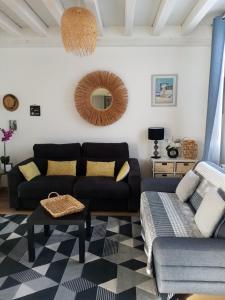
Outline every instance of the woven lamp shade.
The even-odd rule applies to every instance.
[[[96,19],[92,12],[87,9],[80,7],[71,7],[65,11],[61,19],[61,35],[64,46],[67,52],[72,52],[77,55],[83,56],[92,54],[96,48],[97,34],[97,26]]]

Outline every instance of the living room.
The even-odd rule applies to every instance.
[[[40,0],[0,0],[0,101],[1,155],[0,185],[0,299],[97,299],[155,300],[160,299],[225,299],[225,288],[224,277],[224,225],[225,208],[221,202],[225,193],[223,166],[225,162],[223,117],[224,81],[225,1],[221,0]],[[216,187],[217,213],[210,233],[201,230],[204,222],[199,210],[211,186]],[[59,199],[64,204],[75,199],[82,211],[63,217],[53,217],[38,203],[44,199],[49,203]],[[166,235],[161,238],[161,231],[154,226],[159,222],[154,219],[157,214],[160,219],[159,224],[168,226]],[[163,265],[164,260],[173,261],[172,251],[180,258],[171,265]],[[186,257],[190,243],[189,253],[197,253],[196,257],[203,258],[197,264],[193,257]],[[183,213],[184,206],[184,217],[173,221],[171,215]],[[57,192],[51,200],[47,200],[50,192]],[[158,213],[157,205],[164,208]],[[217,258],[212,264],[210,256]],[[171,213],[169,203],[175,208]]]

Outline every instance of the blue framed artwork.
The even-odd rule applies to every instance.
[[[171,74],[173,75],[152,75],[152,100],[151,102],[152,106],[176,106],[177,104],[177,80],[178,76],[175,74]]]

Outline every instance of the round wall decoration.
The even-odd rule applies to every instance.
[[[16,98],[17,97],[11,94],[8,94],[3,97],[3,106],[9,111],[13,111],[17,110],[17,109],[19,106],[19,100]]]
[[[92,124],[99,126],[104,126],[109,125],[115,122],[122,116],[126,109],[128,100],[128,93],[126,88],[123,82],[119,77],[114,74],[110,72],[104,71],[97,71],[90,73],[80,80],[76,88],[75,93],[75,104],[78,111],[81,116],[87,121]]]

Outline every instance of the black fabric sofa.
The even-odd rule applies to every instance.
[[[91,199],[91,210],[118,211],[136,211],[139,209],[140,197],[140,182],[141,178],[138,160],[133,158],[129,158],[129,151],[127,143],[85,143],[81,146],[78,142],[71,144],[35,144],[33,148],[34,156],[18,164],[9,172],[8,177],[10,207],[18,209],[33,209],[38,205],[40,200],[46,198],[50,192],[54,191],[60,194],[69,194],[74,196],[79,199]],[[116,161],[115,170],[115,176],[117,175],[124,162],[128,160],[130,167],[130,171],[128,176],[121,182],[116,182],[115,177],[86,177],[86,164],[87,160],[92,161]],[[76,176],[46,176],[48,160],[64,161],[77,160],[77,172]],[[36,177],[29,182],[25,180],[18,167],[31,161],[35,162],[41,172],[41,176]]]

